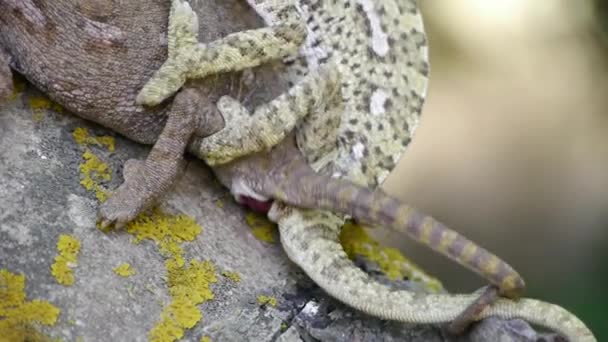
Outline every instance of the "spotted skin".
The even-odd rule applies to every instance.
[[[195,153],[215,166],[216,175],[239,197],[239,186],[245,186],[245,194],[253,190],[257,196],[266,196],[304,207],[327,208],[374,222],[380,222],[405,232],[422,242],[484,275],[499,287],[503,295],[516,297],[523,287],[523,281],[513,270],[494,256],[436,222],[382,196],[376,197],[356,188],[354,184],[375,188],[385,179],[410,141],[417,126],[426,88],[428,72],[426,41],[415,2],[391,0],[303,0],[296,3],[307,28],[306,41],[297,54],[286,60],[289,79],[294,87],[304,84],[315,85],[310,80],[315,74],[322,75],[328,65],[335,66],[340,82],[338,95],[329,90],[334,82],[320,80],[321,88],[305,88],[296,96],[287,96],[269,103],[264,110],[248,111],[230,98],[221,99],[218,108],[227,119],[225,129],[198,143]],[[276,201],[269,215],[279,223],[282,243],[290,258],[304,269],[308,275],[332,295],[354,307],[380,317],[420,323],[447,322],[453,320],[470,305],[475,305],[477,296],[418,296],[408,292],[396,293],[372,281],[349,261],[337,241],[336,233],[343,221],[339,216],[318,210],[308,211]],[[312,191],[302,194],[304,183],[289,187],[274,177],[281,174],[266,172],[255,175],[254,169],[265,170],[274,152],[249,165],[249,157],[228,161],[239,154],[247,156],[258,151],[266,151],[276,144],[283,145],[285,129],[275,127],[278,117],[282,125],[294,126],[298,147],[314,170],[351,181],[329,191],[334,183],[315,183],[316,188],[325,187],[325,191]],[[503,317],[521,317],[563,332],[568,336],[589,336],[588,331],[580,321],[558,307],[534,302],[526,306],[498,304],[480,311],[479,315],[468,319],[479,319],[492,312]],[[265,137],[262,142],[243,146],[243,122],[255,123],[260,131],[278,135],[272,139]],[[320,97],[330,100],[313,109],[315,101],[306,97]],[[545,309],[549,316],[535,317],[537,306]],[[295,181],[303,175],[293,170],[288,180]],[[565,316],[571,325],[558,324]],[[308,104],[302,107],[292,105],[296,101]],[[187,68],[197,69],[195,62]],[[248,165],[239,171],[238,165]],[[219,151],[215,157],[210,151]]]
[[[332,178],[316,172],[309,166],[296,147],[291,136],[267,154],[255,155],[243,158],[225,166],[215,167],[216,174],[229,186],[239,179],[241,183],[250,185],[253,191],[264,198],[270,198],[295,207],[325,210],[350,216],[363,223],[370,225],[383,226],[404,234],[480,275],[498,287],[500,295],[511,298],[519,298],[525,287],[524,281],[513,268],[493,254],[434,219],[390,196],[380,189],[373,190],[358,185],[348,180]],[[237,198],[244,197],[233,189]]]
[[[187,1],[173,0],[170,14],[168,52],[167,60],[138,94],[135,102],[151,106],[157,105],[175,93],[188,79],[203,78],[208,75],[232,71],[238,71],[260,65],[265,62],[279,59],[296,52],[306,34],[306,26],[300,17],[294,0],[248,0],[249,4],[259,13],[264,13],[263,18],[269,26],[262,28],[237,32],[217,40],[204,44],[198,42],[198,18]]]

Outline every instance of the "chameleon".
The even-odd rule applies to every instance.
[[[132,162],[125,165],[125,185],[137,184],[138,175],[159,177],[164,187],[174,175],[156,175],[148,161],[169,160],[187,148],[195,153],[207,136],[216,131],[224,119],[214,107],[219,94],[227,92],[238,94],[255,107],[258,96],[275,91],[281,86],[275,79],[264,79],[266,74],[276,75],[276,65],[263,65],[258,69],[235,76],[210,77],[199,82],[190,81],[175,97],[172,103],[153,108],[136,105],[137,91],[161,64],[167,47],[157,40],[164,35],[168,25],[163,19],[169,10],[167,2],[123,3],[83,1],[74,6],[68,1],[43,2],[2,0],[0,4],[11,10],[0,14],[0,41],[3,59],[56,101],[78,115],[106,126],[136,141],[149,144],[156,142],[146,162]],[[426,310],[430,304],[438,310],[454,313],[462,310],[474,300],[471,295],[455,305],[449,303],[448,296],[430,297],[432,301],[417,307],[416,295],[401,297],[395,305],[404,306],[403,310],[396,308],[385,311],[378,305],[362,305],[361,300],[351,294],[338,293],[337,289],[347,289],[350,280],[359,285],[364,274],[346,259],[333,235],[340,225],[336,216],[316,211],[301,211],[295,208],[278,210],[279,204],[273,204],[272,216],[279,222],[282,241],[290,258],[302,267],[322,287],[330,293],[350,305],[378,316],[415,322],[423,322],[427,319],[416,320],[416,308]],[[226,36],[225,32],[215,31],[212,27],[226,25],[226,14],[239,13],[238,4],[227,1],[209,2],[201,4],[209,7],[199,12],[206,16],[200,23],[199,33],[214,33],[218,36]],[[332,279],[318,272],[316,261],[329,259],[338,261],[330,263],[331,268],[339,271],[340,279]],[[306,84],[331,88],[331,83],[314,72]],[[506,306],[505,312],[524,312],[522,317],[535,316],[530,307],[519,307],[521,301],[514,304],[516,309]],[[247,165],[248,158],[227,169],[223,166],[217,167],[218,176],[231,174],[229,170],[239,170],[238,165]],[[374,288],[373,294],[383,297],[388,289],[370,281],[363,282]],[[253,83],[246,81],[252,77],[265,86],[249,92],[242,89]],[[569,336],[576,336],[576,328],[585,331],[584,325],[575,318],[569,318],[574,322]],[[255,156],[253,165],[261,170],[270,165]],[[191,131],[194,136],[178,139],[173,134]],[[568,316],[567,312],[550,305],[552,312]],[[314,101],[301,101],[303,107],[318,106]],[[305,93],[315,90],[301,85],[297,89]],[[323,246],[307,243],[326,239],[327,243]],[[0,84],[7,84],[7,73],[3,72]],[[317,253],[303,250],[307,245],[315,250],[322,247]],[[187,11],[173,11],[172,15],[187,15]],[[175,42],[170,36],[167,43],[170,49]],[[282,145],[272,151],[281,155]],[[288,146],[294,142],[288,138],[284,143]],[[291,92],[295,99],[300,99],[297,92]],[[256,192],[263,193],[268,188],[259,188]],[[172,167],[180,162],[169,161]],[[71,32],[85,33],[71,36]],[[239,15],[239,21],[247,21]],[[131,62],[137,56],[138,63]],[[159,182],[150,182],[156,187]],[[292,212],[289,216],[280,213]]]

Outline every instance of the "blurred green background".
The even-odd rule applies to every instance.
[[[608,260],[608,77],[608,4],[602,1],[456,0],[452,1],[420,1],[429,37],[431,65],[431,80],[422,122],[408,151],[385,185],[386,190],[427,212],[499,255],[521,272],[528,284],[527,295],[557,303],[574,312],[589,325],[600,341],[608,341]],[[484,282],[471,273],[400,236],[375,229],[374,234],[388,244],[397,246],[429,272],[440,278],[450,291],[468,292],[483,286]]]

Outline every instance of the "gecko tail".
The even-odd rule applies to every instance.
[[[136,103],[140,105],[154,106],[159,104],[179,90],[180,87],[185,83],[188,70],[187,57],[194,49],[198,43],[198,32],[199,28],[198,17],[186,0],[173,0],[172,3],[169,17],[167,41],[168,49],[168,58],[160,68],[144,86],[136,98]]]
[[[279,181],[273,179],[266,185],[270,191],[266,191],[268,196],[298,207],[313,209],[318,208],[349,215],[362,223],[387,227],[397,232],[404,233],[413,239],[471,270],[498,287],[500,295],[509,298],[519,298],[526,287],[521,276],[509,265],[485,249],[431,217],[407,205],[378,189],[374,191],[342,179],[336,179],[316,173],[304,163],[288,165],[289,169],[279,173],[285,176]]]
[[[426,324],[443,324],[452,322],[463,310],[471,305],[478,297],[474,294],[467,295],[449,294],[418,294],[403,290],[394,290],[373,280],[350,261],[337,239],[343,220],[330,213],[314,210],[302,210],[295,208],[288,208],[286,214],[281,214],[278,221],[282,245],[290,259],[303,269],[310,278],[333,297],[358,310],[376,317],[409,323]],[[537,300],[527,299],[514,300],[500,299],[481,313],[479,319],[494,316],[506,319],[520,318],[532,323],[557,332],[565,336],[572,342],[597,342],[589,329],[578,318],[559,306]]]

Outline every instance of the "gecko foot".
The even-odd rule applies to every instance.
[[[154,202],[173,182],[176,176],[171,174],[166,174],[153,169],[144,161],[132,159],[126,162],[123,173],[125,181],[109,198],[109,199],[100,206],[98,218],[102,229],[106,228],[113,224],[116,229],[121,229],[129,222],[134,219],[140,213],[151,206]]]
[[[477,317],[482,313],[484,309],[493,304],[499,297],[499,290],[497,286],[493,285],[488,285],[483,289],[480,296],[471,304],[457,317],[450,323],[447,329],[450,334],[457,335],[461,335],[473,322],[477,321]]]
[[[187,62],[193,51],[198,43],[198,17],[187,2],[182,0],[173,0],[172,2],[169,20],[168,35],[168,56],[167,60],[148,82],[144,86],[137,96],[136,103],[151,106],[158,104],[178,91],[181,86],[185,83],[187,71],[190,66]]]

